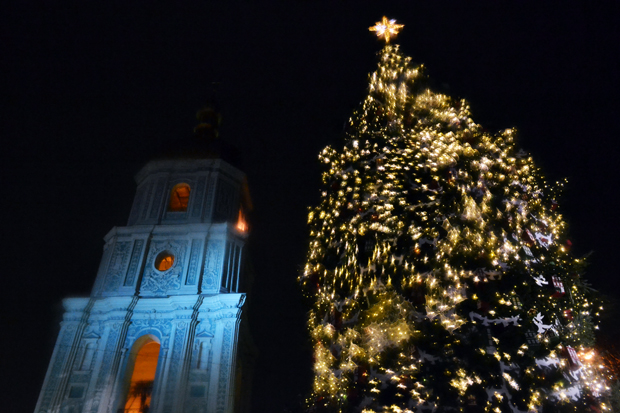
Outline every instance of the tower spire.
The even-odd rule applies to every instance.
[[[217,138],[219,135],[219,126],[221,125],[222,117],[213,104],[209,103],[202,108],[197,112],[196,117],[199,123],[194,129],[194,132],[197,136],[209,139]]]

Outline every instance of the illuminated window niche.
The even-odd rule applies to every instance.
[[[162,251],[156,256],[155,260],[154,265],[157,270],[162,272],[166,271],[172,267],[174,263],[174,255],[168,251]]]
[[[179,183],[172,188],[170,195],[170,200],[169,204],[168,211],[173,212],[183,212],[187,211],[188,203],[190,195],[191,190],[189,185],[185,183]]]
[[[128,364],[127,375],[129,378],[126,400],[124,404],[124,409],[118,409],[127,413],[146,413],[150,410],[151,400],[157,367],[160,348],[160,345],[154,336],[148,335],[138,339],[131,350]]]
[[[238,218],[236,226],[237,229],[242,232],[246,232],[248,229],[248,225],[242,208],[240,208],[238,216]]]

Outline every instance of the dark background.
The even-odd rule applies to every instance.
[[[195,110],[215,96],[224,118],[220,136],[240,149],[255,208],[251,217],[251,247],[256,275],[249,306],[250,326],[260,353],[254,383],[253,412],[281,412],[311,389],[311,349],[306,339],[305,312],[296,280],[305,255],[307,206],[317,204],[319,177],[317,154],[326,144],[340,140],[343,125],[365,94],[368,73],[374,70],[381,45],[367,29],[385,14],[406,25],[397,41],[415,62],[424,63],[437,88],[455,97],[465,97],[471,102],[474,120],[492,131],[510,127],[519,129],[521,146],[532,154],[551,180],[569,177],[569,192],[560,205],[569,223],[576,255],[594,251],[586,277],[611,300],[601,331],[611,343],[620,339],[619,311],[613,304],[620,296],[617,262],[619,225],[617,188],[620,120],[618,39],[618,7],[591,2],[466,1],[290,1],[203,1],[163,7],[154,2],[117,3],[111,2],[21,2],[4,6],[0,18],[2,218],[2,281],[0,403],[3,411],[33,412],[58,330],[62,297],[88,295],[98,268],[104,236],[112,227],[126,224],[134,193],[133,175],[165,141],[186,136],[195,125]]]

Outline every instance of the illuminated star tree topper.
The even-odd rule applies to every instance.
[[[396,24],[396,19],[389,19],[383,15],[382,21],[376,22],[375,26],[370,27],[369,30],[376,32],[377,36],[384,39],[386,43],[389,43],[391,38],[395,37],[398,33],[405,25],[400,24]]]

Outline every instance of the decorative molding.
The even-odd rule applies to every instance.
[[[214,193],[215,185],[217,174],[211,174],[208,178],[206,183],[207,187],[206,198],[204,202],[205,207],[204,208],[204,214],[205,218],[204,221],[212,221],[213,215]]]
[[[142,252],[144,244],[144,240],[140,239],[135,240],[127,274],[125,279],[124,286],[133,286],[138,272],[138,268],[141,260]]]
[[[93,295],[100,295],[102,288],[105,281],[105,277],[107,272],[107,265],[109,262],[110,255],[112,254],[113,250],[112,246],[114,242],[107,238],[103,248],[103,253],[102,257],[93,289]]]
[[[133,225],[135,223],[139,220],[140,214],[143,208],[147,186],[148,185],[139,185],[137,189],[136,194],[133,205],[131,210],[129,219],[128,221],[129,225]]]
[[[141,288],[141,293],[148,293],[159,296],[167,295],[171,291],[180,289],[183,270],[188,242],[187,240],[155,240],[151,242],[151,246],[145,267]],[[155,269],[154,265],[155,257],[161,252],[166,250],[170,251],[174,256],[174,262],[171,268],[162,272]]]
[[[121,281],[125,273],[131,252],[131,241],[118,241],[116,245],[108,266],[105,284],[104,285],[104,292],[112,292],[118,290],[121,284]]]
[[[165,178],[158,178],[155,189],[153,193],[150,213],[149,214],[149,220],[158,219],[160,213],[161,205],[164,200],[162,199],[166,182]]]
[[[186,285],[195,285],[198,277],[200,256],[203,248],[202,240],[198,239],[193,239],[191,246],[190,261],[187,276]]]
[[[234,201],[236,197],[234,185],[220,176],[218,184],[214,214],[214,220],[225,220],[231,217],[233,213]]]
[[[125,348],[131,348],[136,339],[147,334],[152,334],[158,338],[162,347],[168,347],[168,342],[171,330],[171,320],[169,319],[158,318],[138,319],[134,318],[129,328],[127,338],[125,344]]]
[[[219,292],[219,287],[220,283],[218,280],[218,273],[221,277],[222,260],[224,247],[224,240],[211,240],[208,242],[205,260],[205,266],[201,290],[204,292]]]
[[[144,206],[142,209],[140,216],[140,221],[144,221],[147,219],[150,206],[152,204],[153,192],[155,185],[155,184],[152,180],[148,180],[146,184],[146,188],[145,192],[144,201],[146,201]]]
[[[234,327],[235,322],[227,322],[224,327],[222,348],[221,348],[219,377],[218,381],[217,392],[216,413],[225,413],[228,399],[229,386],[231,370],[232,358]]]
[[[181,322],[177,324],[175,333],[174,342],[172,350],[172,361],[169,365],[168,374],[168,385],[166,391],[166,396],[163,409],[164,413],[172,413],[175,397],[176,384],[178,379],[178,375],[182,362],[182,356],[186,333],[187,323]]]
[[[78,383],[79,384],[87,384],[90,378],[90,372],[86,371],[80,371],[78,372],[74,372],[71,376],[69,380],[69,383],[74,384]]]
[[[55,350],[51,367],[48,372],[48,376],[49,380],[45,385],[40,398],[40,411],[47,411],[52,408],[51,403],[55,393],[58,391],[58,384],[61,374],[60,374],[66,361],[67,355],[70,349],[74,333],[75,328],[69,329],[69,325],[65,325],[61,330]]]
[[[206,180],[205,176],[200,176],[197,180],[195,187],[193,191],[193,195],[191,207],[191,218],[199,218],[201,214],[203,207],[203,197],[205,190],[205,180]]]
[[[106,384],[109,380],[108,376],[112,367],[112,361],[115,355],[115,351],[119,336],[119,331],[118,326],[115,324],[108,327],[108,337],[103,352],[103,359],[100,365],[100,369],[95,388],[95,392],[92,404],[91,412],[94,413],[98,411],[103,395],[104,391],[108,390]]]

